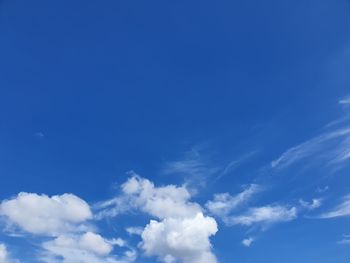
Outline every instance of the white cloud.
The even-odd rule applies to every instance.
[[[265,207],[250,208],[245,214],[236,216],[230,216],[225,219],[226,223],[230,225],[239,225],[250,226],[254,224],[261,224],[266,226],[277,223],[290,221],[296,219],[297,215],[297,210],[294,206],[290,208],[282,206],[263,206]]]
[[[250,238],[243,239],[241,243],[242,243],[242,245],[246,247],[250,247],[251,246],[255,239],[252,237],[248,237]]]
[[[283,153],[279,158],[271,162],[271,167],[277,169],[285,168],[296,163],[301,160],[308,158],[323,158],[324,164],[331,164],[333,165],[338,164],[346,160],[350,159],[350,129],[348,128],[333,131],[322,134],[303,143],[291,148]]]
[[[19,263],[19,261],[11,258],[8,252],[7,247],[3,244],[0,243],[0,263]]]
[[[141,227],[128,227],[127,229],[126,227],[126,232],[130,235],[141,235],[143,231],[143,228]]]
[[[231,195],[227,193],[217,194],[214,196],[214,200],[206,202],[206,208],[214,215],[223,217],[226,216],[232,211],[240,205],[245,203],[255,194],[259,191],[260,191],[260,187],[258,185],[252,184],[247,188],[243,191],[235,196],[231,196]]]
[[[146,255],[159,257],[162,261],[168,263],[172,262],[197,263],[217,263],[216,259],[214,255],[211,251],[211,244],[209,238],[217,232],[217,225],[215,219],[203,215],[203,210],[199,204],[190,201],[192,195],[185,186],[166,185],[157,187],[150,181],[134,174],[121,186],[122,194],[114,199],[101,203],[98,207],[103,208],[102,215],[116,215],[116,212],[127,211],[131,209],[138,210],[158,219],[158,221],[152,220],[144,229],[134,228],[126,228],[130,234],[141,234],[142,242],[141,248],[144,250]],[[121,211],[118,205],[121,205]]]
[[[343,98],[338,101],[339,104],[347,105],[350,104],[350,96],[347,96]]]
[[[29,233],[53,236],[69,231],[73,231],[78,229],[78,224],[92,218],[92,214],[89,205],[83,200],[72,194],[57,195],[50,197],[46,195],[40,195],[33,193],[23,193],[19,193],[17,197],[1,202],[0,207],[0,215],[4,216],[8,221],[9,223],[14,224]]]
[[[46,242],[45,246],[70,248],[79,249],[93,253],[97,255],[104,256],[109,254],[112,250],[112,245],[99,235],[91,232],[87,232],[80,236],[76,236],[62,235],[56,238],[52,241]]]
[[[299,202],[301,206],[309,210],[313,210],[319,208],[322,204],[322,199],[313,199],[309,202],[305,201],[301,199],[300,198]]]
[[[339,217],[350,216],[350,195],[348,195],[343,198],[342,203],[341,203],[331,211],[324,213],[319,216],[319,218],[325,218],[323,219],[334,218]]]
[[[214,166],[210,164],[209,158],[205,158],[205,154],[202,154],[203,146],[204,145],[195,147],[189,151],[185,152],[183,156],[179,159],[175,161],[167,162],[164,166],[162,172],[168,175],[183,175],[190,185],[195,183],[196,187],[205,185],[207,178],[214,175],[220,171],[220,168]]]
[[[217,225],[214,218],[203,215],[203,208],[198,204],[191,201],[191,194],[185,186],[168,185],[162,186],[155,186],[153,182],[133,174],[121,187],[121,195],[114,199],[101,203],[96,207],[102,211],[101,215],[114,215],[115,211],[141,211],[158,220],[152,220],[144,229],[136,228],[126,228],[130,234],[139,234],[142,239],[140,247],[148,256],[156,256],[165,262],[202,263],[217,263],[216,258],[211,249],[210,237],[217,233]],[[137,252],[122,239],[105,239],[101,235],[92,232],[93,226],[91,222],[88,226],[88,220],[94,219],[89,205],[83,200],[72,194],[57,195],[52,197],[30,193],[20,193],[16,197],[0,202],[0,214],[10,224],[24,231],[36,235],[52,237],[42,244],[39,254],[39,261],[49,263],[121,263],[134,261],[137,256]],[[114,246],[120,246],[124,251],[122,256],[114,255]],[[122,207],[116,207],[120,203]]]
[[[120,238],[116,238],[116,239],[109,240],[108,242],[113,245],[120,246],[118,247],[123,247],[127,246],[126,243],[126,241]]]
[[[175,262],[175,260],[180,260],[185,263],[217,263],[216,257],[211,253],[211,244],[209,238],[217,232],[217,225],[215,220],[210,217],[205,217],[202,213],[198,213],[196,216],[189,218],[168,218],[159,222],[153,220],[147,225],[142,234],[142,247],[147,255],[152,255],[157,256],[166,263]]]
[[[114,244],[120,245],[118,242],[107,240],[98,234],[90,232],[80,235],[63,235],[59,236],[53,240],[45,242],[42,246],[45,250],[41,258],[42,261],[49,263],[57,262],[68,263],[101,263],[105,262],[114,263],[131,262],[135,260],[136,256],[135,251],[127,251],[124,257],[118,258],[111,254]]]
[[[123,195],[114,199],[99,204],[99,207],[106,208],[101,213],[101,215],[108,216],[114,216],[120,212],[121,207],[123,207],[123,211],[130,209],[138,209],[144,212],[161,219],[169,217],[183,217],[192,216],[202,211],[201,207],[198,204],[190,202],[191,194],[184,186],[179,187],[174,185],[169,185],[160,187],[156,187],[152,182],[136,175],[134,175],[125,182],[122,186]]]

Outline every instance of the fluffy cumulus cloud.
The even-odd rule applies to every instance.
[[[285,222],[290,221],[296,219],[297,215],[297,209],[294,207],[288,207],[282,206],[276,205],[278,206],[265,206],[261,207],[251,208],[245,213],[241,215],[236,216],[232,216],[226,219],[228,224],[235,225],[239,225],[250,226],[254,224],[261,224],[266,226],[269,225],[281,222]]]
[[[214,196],[214,200],[208,201],[206,204],[206,208],[214,215],[224,217],[226,216],[236,208],[241,205],[245,203],[255,194],[259,191],[260,191],[260,187],[255,184],[250,185],[250,186],[240,193],[234,196],[229,195],[231,194],[225,193],[217,194]]]
[[[25,232],[35,235],[51,237],[51,239],[41,244],[41,249],[38,256],[40,261],[50,263],[98,263],[109,262],[113,263],[132,262],[136,257],[136,252],[128,248],[123,256],[118,256],[112,255],[114,246],[124,246],[125,242],[120,239],[107,240],[98,234],[87,230],[93,227],[85,225],[87,220],[91,220],[93,217],[90,207],[85,201],[72,194],[68,194],[58,195],[50,197],[46,195],[40,195],[33,193],[21,193],[12,199],[4,200],[0,205],[0,215],[5,219],[7,224],[14,226]],[[1,260],[0,263],[8,263],[13,262],[8,259],[6,248],[2,245],[0,255]]]
[[[42,247],[46,250],[42,253],[41,260],[48,263],[56,262],[71,263],[97,263],[108,262],[112,263],[131,262],[136,258],[136,253],[130,250],[128,250],[123,257],[118,257],[111,255],[112,250],[115,243],[114,240],[107,240],[98,234],[90,232],[88,232],[81,235],[63,235],[59,236],[53,240],[45,242]]]
[[[46,195],[40,195],[33,193],[21,193],[14,198],[1,202],[0,207],[0,215],[6,218],[9,223],[15,225],[25,231],[33,234],[37,234],[53,236],[76,229],[77,225],[87,220],[92,218],[92,214],[89,205],[83,200],[72,194],[57,195],[50,197]]]
[[[190,201],[191,195],[189,191],[183,186],[180,187],[172,185],[157,187],[149,180],[136,176],[132,176],[127,182],[122,185],[122,191],[134,205],[144,212],[159,219],[159,221],[153,220],[146,226],[141,235],[142,239],[142,248],[147,255],[152,255],[157,256],[163,261],[167,263],[174,262],[178,260],[185,263],[210,263],[217,261],[211,250],[210,236],[214,235],[217,231],[217,225],[215,219],[203,215],[201,206]]]
[[[122,196],[116,198],[102,203],[98,207],[107,208],[101,212],[100,215],[107,216],[114,216],[121,212],[132,209],[137,209],[149,214],[158,218],[177,217],[183,217],[195,215],[197,213],[202,211],[201,207],[198,204],[190,202],[191,194],[185,187],[181,186],[169,185],[156,188],[153,182],[135,175],[130,178],[121,186],[122,192]]]
[[[121,186],[121,192],[118,197],[101,203],[95,207],[100,217],[94,216],[90,207],[85,201],[72,194],[67,194],[52,196],[40,195],[33,193],[21,193],[10,199],[0,202],[0,215],[13,231],[18,230],[40,237],[37,242],[41,245],[37,255],[40,262],[53,263],[125,263],[132,262],[136,259],[138,252],[121,239],[107,239],[95,232],[96,228],[94,219],[100,219],[106,216],[112,216],[122,212],[139,211],[148,215],[153,219],[144,228],[132,227],[126,229],[129,234],[135,234],[140,236],[141,240],[139,247],[148,256],[154,256],[166,263],[176,262],[191,263],[217,263],[216,257],[212,252],[210,239],[218,230],[217,224],[214,218],[205,215],[202,207],[191,200],[192,196],[190,191],[184,186],[169,185],[156,186],[153,182],[134,174]],[[1,263],[12,263],[8,257],[6,248],[1,245],[0,250]],[[125,253],[116,255],[115,250],[116,245]],[[39,241],[43,237],[47,238],[46,242]],[[231,200],[230,206],[234,206],[235,201]]]
[[[41,247],[39,254],[39,260],[48,263],[127,263],[136,260],[138,252],[122,239],[107,239],[97,233],[94,220],[117,215],[121,213],[140,212],[148,215],[151,219],[145,227],[127,227],[126,232],[130,235],[138,235],[141,239],[139,246],[146,256],[153,256],[166,263],[180,262],[185,263],[216,263],[217,259],[212,250],[211,237],[217,233],[218,227],[214,218],[205,214],[207,210],[213,215],[221,217],[226,224],[248,226],[255,224],[266,226],[276,223],[289,221],[297,218],[297,211],[295,207],[276,205],[248,208],[243,207],[255,194],[261,190],[260,186],[253,184],[247,187],[241,192],[232,196],[227,193],[215,195],[213,200],[206,203],[206,209],[191,200],[193,196],[186,186],[169,185],[157,186],[152,182],[133,173],[132,176],[122,184],[120,193],[117,197],[98,204],[93,209],[83,200],[72,194],[57,195],[52,197],[30,193],[21,193],[10,199],[0,202],[0,215],[9,226],[14,226],[24,232],[36,235],[50,237],[44,242],[40,241]],[[334,211],[324,217],[344,214],[350,202],[348,198]],[[0,263],[8,263],[13,262],[8,257],[6,249],[3,245],[0,249]],[[320,206],[320,201],[305,202],[301,200],[301,205],[312,209]],[[253,242],[254,237],[243,239],[242,244],[248,248]],[[114,253],[117,245],[125,254]],[[97,216],[91,212],[96,211]]]
[[[131,228],[127,231],[132,234],[141,234],[142,241],[141,246],[147,256],[156,256],[164,262],[168,263],[172,262],[197,263],[211,263],[216,262],[216,258],[211,251],[210,237],[217,232],[217,225],[215,219],[204,215],[202,207],[198,204],[191,201],[191,192],[184,186],[167,185],[157,187],[150,181],[133,174],[121,187],[122,194],[118,197],[100,204],[99,207],[104,209],[101,214],[105,216],[115,215],[121,212],[120,206],[124,212],[131,209],[135,209],[145,213],[158,220],[151,220],[149,224],[143,229],[139,229]]]
[[[160,222],[152,220],[145,228],[142,234],[142,247],[145,251],[147,255],[153,255],[157,256],[166,263],[174,262],[178,259],[185,263],[213,263],[217,262],[215,257],[212,253],[209,238],[217,232],[217,225],[214,219],[209,217],[205,217],[202,213],[198,213],[195,217],[179,219],[173,218],[164,219],[164,220]]]

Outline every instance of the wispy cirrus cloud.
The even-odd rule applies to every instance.
[[[229,226],[235,225],[248,226],[256,225],[266,227],[278,223],[291,221],[297,218],[297,206],[269,205],[254,207],[244,207],[252,197],[262,190],[262,187],[255,184],[252,184],[241,192],[233,196],[227,193],[219,194],[214,195],[214,199],[207,202],[206,207],[210,213],[222,219],[225,224]],[[238,210],[242,206],[244,208]]]
[[[327,132],[322,134],[303,143],[289,149],[283,153],[280,157],[276,159],[271,162],[271,167],[274,169],[281,169],[286,168],[302,160],[310,158],[310,159],[322,161],[317,163],[320,164],[333,165],[338,164],[350,159],[350,128],[344,128],[338,130]]]
[[[246,212],[240,215],[235,215],[225,218],[227,225],[235,225],[250,226],[254,224],[258,224],[266,227],[267,226],[278,223],[291,221],[297,218],[297,207],[292,207],[277,205],[268,205],[266,206],[249,208]]]
[[[233,171],[238,167],[249,160],[250,159],[259,152],[257,150],[253,150],[244,154],[238,158],[231,161],[224,167],[222,171],[218,177],[218,179],[228,174]]]
[[[306,141],[287,150],[270,163],[272,169],[279,170],[284,169],[305,160],[308,163],[303,166],[310,166],[315,165],[334,169],[341,167],[345,164],[345,162],[350,160],[350,116],[346,109],[344,109],[342,116],[334,121],[330,122],[320,134]],[[342,105],[350,105],[350,96],[346,96],[346,97],[339,99],[338,103]]]
[[[220,217],[224,217],[228,216],[231,212],[241,205],[242,205],[249,201],[254,195],[260,191],[263,188],[255,184],[252,184],[241,192],[234,196],[232,196],[228,193],[224,193],[216,194],[214,195],[214,199],[209,201],[205,205],[209,212],[215,215]]]
[[[327,219],[333,218],[340,217],[350,216],[350,195],[346,195],[348,196],[343,197],[341,203],[339,204],[333,209],[332,210],[322,214],[318,216],[318,218]]]
[[[320,198],[315,198],[310,201],[309,202],[302,199],[299,200],[300,205],[305,208],[309,210],[313,210],[319,208],[322,204],[322,199]]]
[[[201,184],[205,184],[207,179],[216,174],[221,170],[221,168],[212,164],[209,158],[204,155],[196,146],[189,151],[185,152],[178,160],[166,162],[163,166],[161,172],[167,175],[180,175],[184,177],[188,184],[192,184],[194,181],[198,186],[198,181]]]

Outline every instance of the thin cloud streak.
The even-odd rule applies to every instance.
[[[210,163],[197,149],[193,149],[185,153],[183,157],[175,161],[171,161],[164,164],[161,173],[168,175],[179,175],[184,176],[188,184],[192,184],[195,181],[197,185],[200,180],[201,184],[205,184],[207,179],[221,171],[220,168],[212,165]]]
[[[241,205],[245,204],[247,202],[256,194],[261,191],[261,187],[255,184],[252,184],[243,191],[235,196],[231,196],[231,195],[227,193],[223,193],[214,195],[214,199],[210,201],[207,202],[205,206],[212,214],[224,218]]]
[[[328,165],[339,163],[344,161],[350,158],[350,128],[345,128],[334,131],[325,133],[310,140],[291,148],[283,153],[280,157],[276,159],[271,162],[271,167],[274,169],[281,169],[286,168],[304,159],[309,158],[326,158]],[[341,140],[341,143],[337,143],[337,139]],[[325,157],[325,150],[329,150]]]
[[[241,215],[231,216],[225,219],[228,225],[235,225],[250,226],[254,224],[259,224],[265,226],[267,226],[278,223],[291,221],[297,218],[297,211],[296,207],[287,207],[278,205],[274,206],[269,205],[267,206],[250,208],[247,212]]]
[[[328,219],[340,217],[350,216],[350,195],[348,195],[343,198],[342,202],[338,205],[332,210],[328,212],[322,214],[317,217],[323,219]]]

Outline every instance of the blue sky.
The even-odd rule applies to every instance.
[[[350,259],[350,76],[350,4],[349,0],[261,1],[86,1],[1,0],[0,5],[0,227],[0,263],[132,263],[164,262],[169,263],[253,263],[258,262],[283,263],[348,263]]]

